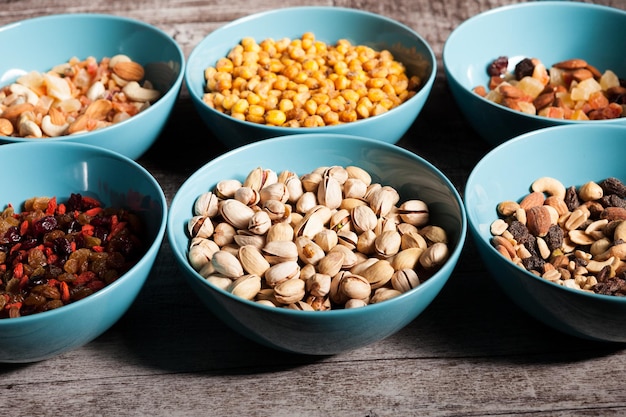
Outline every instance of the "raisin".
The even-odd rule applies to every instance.
[[[536,256],[533,256],[522,259],[522,263],[526,269],[530,271],[531,270],[541,271],[542,270],[545,263],[545,261],[539,256],[534,255]]]
[[[566,189],[566,194],[564,198],[564,200],[567,206],[569,211],[573,211],[574,210],[579,206],[580,206],[581,202],[578,196],[577,190],[576,190],[575,186],[571,186]]]
[[[544,239],[548,246],[551,252],[559,248],[563,245],[564,234],[563,230],[560,226],[556,225],[552,225],[549,229],[547,234]]]
[[[527,58],[524,58],[515,66],[514,73],[516,80],[520,80],[526,76],[532,76],[535,66],[531,59]]]
[[[604,194],[607,195],[614,194],[623,199],[626,198],[626,186],[618,179],[614,177],[610,177],[600,182],[599,184],[603,190]]]
[[[615,194],[608,194],[610,195],[605,195],[601,198],[598,200],[603,207],[617,207],[626,208],[626,199],[622,198]]]
[[[33,223],[33,232],[35,236],[41,236],[48,232],[52,231],[58,227],[57,219],[53,216],[46,216]]]

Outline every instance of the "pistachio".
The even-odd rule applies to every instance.
[[[250,220],[254,214],[254,211],[249,207],[240,201],[233,199],[222,200],[219,206],[219,213],[224,219],[236,229],[247,229]]]
[[[335,209],[339,207],[343,198],[342,194],[342,190],[340,182],[334,177],[329,175],[323,178],[318,187],[317,192],[317,198],[319,203],[331,209]]]
[[[275,297],[277,301],[283,304],[290,304],[295,303],[303,299],[305,295],[305,282],[301,280],[296,278],[297,279],[288,279],[281,282],[277,284],[274,288]]]
[[[242,186],[237,189],[234,194],[233,198],[239,201],[248,206],[254,206],[259,203],[260,199],[260,192],[249,187]]]
[[[420,284],[420,281],[416,271],[411,268],[404,268],[396,271],[393,275],[391,279],[391,283],[393,288],[401,292],[406,292],[416,287]]]
[[[223,249],[221,249],[212,255],[211,262],[217,273],[221,274],[227,277],[234,279],[244,275],[243,268],[239,260],[236,256],[229,252]]]
[[[401,292],[395,289],[389,288],[378,288],[374,293],[374,294],[369,302],[373,304],[382,302],[401,295]]]
[[[379,288],[383,286],[388,282],[389,282],[395,271],[393,267],[389,261],[385,260],[378,260],[362,272],[362,276],[367,279],[373,289]]]
[[[236,279],[231,284],[227,289],[232,294],[248,300],[253,300],[261,288],[261,277],[257,275],[253,274],[246,274],[248,275],[243,275]]]
[[[361,179],[355,178],[348,178],[343,185],[343,191],[344,199],[349,198],[359,199],[363,198],[367,190],[367,186]]]
[[[266,282],[270,287],[274,287],[280,283],[287,280],[295,279],[299,278],[300,272],[300,268],[299,264],[295,261],[286,261],[273,265],[265,271],[265,278]]]
[[[242,187],[242,183],[240,181],[233,179],[223,180],[217,183],[214,192],[219,198],[226,199],[234,198],[235,193],[238,189]]]
[[[372,180],[370,174],[362,168],[357,166],[347,166],[345,169],[347,173],[349,178],[359,179],[368,186],[371,184]]]
[[[399,212],[401,219],[405,222],[413,225],[419,227],[425,225],[429,222],[429,211],[428,207],[426,203],[420,200],[408,200],[401,204],[399,208]]]
[[[383,258],[388,258],[396,254],[400,249],[402,239],[399,233],[395,230],[388,230],[381,233],[376,239],[374,243],[375,253]]]
[[[373,230],[368,230],[358,235],[357,246],[357,251],[361,253],[367,255],[372,255],[375,251],[375,245],[376,235]]]
[[[399,195],[397,191],[391,187],[387,186],[383,186],[372,195],[370,202],[370,206],[378,216],[384,216],[388,214],[394,206],[399,200]]]
[[[342,267],[344,259],[344,253],[336,251],[331,251],[322,258],[317,264],[318,268],[318,272],[332,276],[336,275]]]
[[[265,258],[259,249],[251,245],[244,245],[239,248],[238,257],[243,268],[248,273],[257,275],[263,277],[265,273],[271,266],[269,262]]]
[[[366,278],[358,275],[350,274],[341,279],[339,285],[339,289],[343,297],[350,299],[360,299],[362,300],[370,296],[371,290],[372,290],[370,284]]]
[[[316,265],[326,255],[323,249],[316,243],[311,239],[305,236],[301,236],[296,238],[296,244],[298,252],[299,258],[303,263],[308,264]]]
[[[268,231],[272,224],[272,221],[269,215],[266,211],[256,211],[250,219],[248,225],[247,229],[252,233],[258,235],[265,235]]]
[[[277,241],[282,241],[280,240],[288,241],[292,241],[294,237],[294,231],[293,227],[289,224],[285,222],[280,222],[272,225],[269,229],[266,236],[266,242]]]
[[[366,205],[355,206],[351,211],[351,217],[356,233],[361,233],[369,230],[373,230],[377,224],[377,217],[372,208]]]
[[[209,217],[213,217],[218,214],[218,197],[214,193],[209,191],[201,194],[196,200],[194,204],[194,215],[200,215]]]
[[[354,232],[350,230],[344,228],[337,233],[338,243],[352,250],[356,249],[358,241],[358,235]]]
[[[273,170],[269,169],[264,169],[260,167],[257,167],[249,173],[243,183],[243,186],[249,187],[255,190],[260,191],[264,187],[274,183],[278,181],[277,174]]]
[[[309,293],[316,297],[324,297],[328,295],[330,291],[331,281],[331,276],[326,274],[317,273],[306,280],[306,288]]]
[[[338,244],[338,239],[337,232],[331,229],[326,228],[314,235],[314,240],[320,247],[324,252],[328,252],[335,246]]]
[[[417,267],[419,263],[419,259],[425,249],[417,247],[410,248],[404,249],[397,253],[390,261],[395,271],[406,269],[413,269]]]
[[[298,249],[296,245],[293,241],[288,241],[282,240],[280,241],[276,241],[266,242],[266,244],[261,251],[265,258],[270,264],[274,264],[289,261],[296,261],[298,258]]]
[[[236,229],[230,224],[226,222],[220,222],[214,227],[214,231],[212,237],[213,241],[220,247],[230,244],[234,241],[234,237],[236,234]]]
[[[263,203],[269,200],[276,200],[282,203],[286,203],[289,199],[289,192],[285,183],[280,182],[276,182],[265,186],[259,191],[260,202]]]
[[[447,259],[449,255],[449,251],[447,245],[443,243],[438,242],[425,249],[424,253],[420,257],[420,264],[426,269],[431,269],[439,266],[443,264]]]
[[[193,238],[195,237],[202,238],[210,238],[214,231],[214,227],[210,218],[202,215],[198,215],[192,217],[189,221],[187,227],[189,235]]]

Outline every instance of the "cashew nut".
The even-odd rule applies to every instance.
[[[131,81],[124,86],[122,90],[127,97],[132,101],[145,102],[151,102],[156,100],[160,96],[160,92],[158,90],[150,89],[142,87],[139,83],[135,81]]]
[[[132,61],[130,57],[126,55],[122,54],[117,54],[110,58],[108,66],[112,69],[117,63],[122,62],[130,62]]]
[[[531,189],[536,192],[543,192],[548,194],[554,196],[564,199],[566,192],[565,186],[558,180],[554,178],[550,177],[541,177],[533,182]]]
[[[20,137],[32,137],[41,138],[43,135],[41,130],[39,126],[33,121],[29,119],[21,118],[18,125],[18,129]]]
[[[41,130],[47,135],[51,137],[57,137],[63,135],[69,126],[69,122],[62,125],[57,125],[52,123],[50,115],[47,115],[42,118],[41,126]]]
[[[616,261],[620,260],[614,257],[611,257],[606,260],[602,262],[594,260],[589,261],[589,262],[586,267],[587,270],[592,273],[598,273],[606,266],[611,266],[612,268],[612,274],[614,274],[614,265]]]
[[[92,101],[94,101],[103,97],[105,92],[105,88],[104,84],[100,81],[95,81],[90,87],[86,93],[86,96]]]
[[[17,95],[25,97],[26,101],[31,104],[36,105],[39,100],[39,96],[33,91],[29,88],[20,84],[12,83],[9,88],[11,92]]]

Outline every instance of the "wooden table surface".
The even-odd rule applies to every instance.
[[[576,339],[556,332],[535,321],[510,302],[492,282],[468,238],[462,258],[445,288],[424,313],[397,334],[367,347],[334,356],[311,357],[288,354],[262,347],[233,332],[204,308],[180,276],[166,238],[149,280],[128,313],[105,334],[81,348],[39,363],[18,365],[0,364],[0,416],[79,415],[299,416],[514,415],[626,415],[626,352],[623,345],[609,345]],[[90,2],[83,0],[0,0],[0,25],[35,16],[71,12],[110,13],[145,20],[174,37],[188,56],[194,46],[211,31],[243,15],[281,7],[313,4],[354,7],[385,15],[412,27],[431,44],[438,58],[438,75],[429,100],[408,134],[397,144],[417,153],[439,167],[462,192],[468,173],[489,148],[471,129],[455,106],[444,77],[440,58],[445,40],[457,25],[474,14],[515,1],[509,0],[312,0],[225,1],[153,0]],[[196,114],[184,87],[169,123],[156,144],[139,161],[160,181],[169,202],[185,179],[200,166],[226,150],[210,135]],[[626,9],[625,0],[595,0],[601,4]]]

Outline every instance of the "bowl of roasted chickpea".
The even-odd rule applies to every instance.
[[[431,90],[436,74],[436,60],[430,45],[411,28],[384,16],[354,9],[335,7],[293,7],[267,11],[238,19],[208,34],[191,52],[186,64],[185,82],[197,111],[213,135],[229,148],[271,137],[314,132],[360,135],[395,144],[408,130],[419,114]]]
[[[444,70],[450,90],[459,108],[473,129],[488,143],[496,145],[526,132],[551,126],[597,124],[626,126],[626,62],[619,51],[626,49],[626,10],[601,5],[562,1],[537,1],[522,3],[491,9],[470,18],[457,26],[446,40],[442,57]]]
[[[184,57],[181,49],[174,39],[156,27],[141,21],[119,16],[77,13],[37,17],[5,25],[0,32],[0,39],[4,45],[11,45],[4,51],[0,66],[0,143],[30,142],[42,140],[60,142],[78,142],[110,149],[136,160],[149,149],[159,136],[177,99],[183,81]]]

